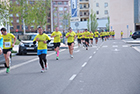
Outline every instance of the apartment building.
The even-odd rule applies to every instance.
[[[63,31],[65,27],[64,16],[64,15],[68,15],[66,16],[70,15],[70,0],[52,0],[52,5],[53,11],[52,15],[53,13],[53,29],[54,31],[56,27],[59,27],[59,30],[62,31]],[[67,18],[67,22],[68,24],[68,20]]]

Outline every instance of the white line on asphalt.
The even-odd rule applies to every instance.
[[[75,47],[73,48],[75,49],[79,47],[77,46]]]
[[[111,47],[118,47],[118,45],[114,45]]]
[[[95,49],[98,50],[98,49],[99,48]]]
[[[38,60],[38,58],[37,58],[30,60],[26,62],[24,62],[13,66],[12,65],[10,69],[14,69],[22,66],[32,62]],[[50,56],[56,53],[54,52],[49,54],[46,56]],[[1,70],[0,69],[0,73],[6,72],[5,71],[5,69]],[[64,49],[60,50],[60,52],[62,52],[66,50],[67,49]]]
[[[95,51],[94,54],[96,53]]]
[[[128,45],[124,45],[121,47],[130,47]]]
[[[136,48],[138,47],[133,47],[136,51],[140,52],[140,49]]]
[[[97,48],[97,46],[92,46],[93,48]]]
[[[78,75],[74,74],[69,80],[71,81],[75,79],[74,78]]]
[[[80,50],[76,50],[78,51],[73,51],[76,53],[80,52]]]
[[[88,57],[91,59],[92,57],[93,56]]]
[[[101,46],[104,48],[109,47],[107,45],[103,45],[105,46]]]
[[[87,62],[86,62],[81,66],[84,67],[87,65]]]

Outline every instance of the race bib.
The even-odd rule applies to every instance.
[[[11,47],[11,43],[9,42],[5,42],[5,47],[7,48]]]

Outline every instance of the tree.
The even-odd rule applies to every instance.
[[[108,16],[108,24],[107,22],[106,26],[108,32],[110,30],[109,25],[110,27],[110,18]]]
[[[97,30],[98,25],[96,16],[95,12],[94,14],[92,9],[91,12],[89,20],[88,18],[87,25],[88,29],[92,31],[93,32],[95,32],[96,28]]]
[[[71,14],[64,12],[63,19],[63,29],[66,30],[70,25],[70,15]]]

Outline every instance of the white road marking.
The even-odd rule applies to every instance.
[[[81,66],[84,67],[87,65],[87,62],[86,62]]]
[[[93,56],[88,57],[91,59],[92,57]]]
[[[117,49],[113,50],[116,51],[120,51]]]
[[[74,74],[69,80],[71,81],[75,79],[74,78],[78,75]]]
[[[127,45],[122,45],[122,47],[130,47]]]
[[[96,53],[95,51],[94,54]]]
[[[30,63],[35,61],[39,59],[40,58],[37,58],[30,60],[16,65],[10,67],[10,69],[14,69],[22,66]],[[46,56],[50,56],[56,53],[54,52],[49,54]],[[5,71],[5,69],[1,70],[0,69],[0,73],[6,72]],[[60,50],[60,52],[62,52],[66,50],[67,49],[64,49]]]
[[[105,46],[101,46],[104,48],[109,47],[107,45],[103,45]]]
[[[79,47],[77,46],[75,47],[73,48],[75,49]]]
[[[111,47],[115,47],[113,48],[118,47],[118,45],[114,45]]]
[[[97,46],[92,46],[93,48],[97,48]]]
[[[95,49],[98,50],[98,49],[99,48]]]
[[[76,53],[80,52],[80,50],[76,50],[78,51],[73,51]]]
[[[132,47],[137,51],[140,52],[140,49],[136,47]]]

